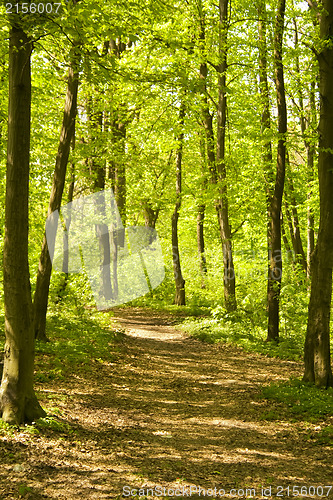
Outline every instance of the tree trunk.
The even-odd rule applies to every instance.
[[[318,237],[312,261],[312,277],[304,358],[305,362],[304,381],[314,383],[318,386],[326,388],[333,385],[333,380],[330,356],[330,317],[332,286],[333,244],[333,199],[332,195],[333,189],[333,174],[332,170],[333,158],[333,48],[331,43],[326,42],[331,39],[331,31],[333,24],[333,0],[323,0],[322,7],[318,13],[320,20],[320,36],[322,41],[321,50],[318,55],[320,78],[320,85],[319,157],[318,162],[320,201],[320,220]]]
[[[307,241],[307,276],[310,277],[311,275],[311,257],[315,247],[315,241],[314,226],[315,222],[313,210],[310,206],[310,202],[312,195],[312,183],[314,179],[314,168],[315,146],[311,142],[307,142],[307,156],[308,178],[308,198],[307,221],[308,238]],[[317,115],[315,97],[315,83],[313,82],[311,87],[310,94],[310,126],[314,131],[317,127]]]
[[[176,202],[174,211],[172,217],[172,245],[173,267],[176,289],[174,303],[177,305],[185,305],[185,281],[183,278],[181,269],[179,248],[178,233],[178,226],[179,212],[181,207],[182,179],[182,164],[183,142],[184,134],[183,130],[185,114],[185,105],[181,103],[179,114],[179,124],[181,128],[178,138],[178,146],[176,156]]]
[[[281,209],[284,186],[285,175],[286,155],[287,112],[286,107],[283,64],[282,59],[285,6],[285,0],[279,0],[276,21],[274,47],[275,79],[277,94],[278,126],[279,137],[277,149],[277,166],[274,190],[269,211],[271,226],[270,268],[268,283],[268,330],[267,341],[278,341],[279,337],[279,306],[282,272],[281,233]]]
[[[204,222],[206,206],[202,198],[197,205],[197,246],[198,250],[199,264],[201,279],[201,287],[202,289],[206,288],[207,269],[207,265],[205,251],[204,226]],[[202,179],[200,184],[200,188],[201,192],[199,195],[201,194],[205,195],[207,190],[207,178],[205,160],[206,151],[205,150],[205,142],[203,137],[200,137],[200,150],[202,162]]]
[[[126,127],[124,122],[119,118],[113,125],[113,134],[117,151],[119,158],[115,166],[115,179],[114,183],[115,187],[115,197],[121,219],[124,227],[125,227],[126,223],[126,170],[124,158],[125,152]]]
[[[64,277],[58,289],[56,303],[58,303],[62,298],[66,289],[68,283],[69,275],[69,233],[71,222],[71,213],[69,212],[68,218],[64,221],[63,242],[63,255],[62,272],[64,273]],[[70,182],[68,192],[67,203],[71,203],[73,200],[74,191],[75,183],[75,164],[71,162],[71,167]],[[72,141],[72,148],[74,151],[75,145],[75,134]],[[42,339],[45,341],[46,339]]]
[[[53,212],[60,209],[62,197],[65,181],[71,141],[74,135],[75,127],[75,119],[77,107],[78,77],[78,47],[74,46],[68,74],[68,82],[64,113],[63,118],[58,149],[48,210],[48,216]],[[48,250],[46,234],[44,236],[39,263],[34,301],[34,329],[36,338],[42,340],[46,340],[46,335],[45,331],[49,289],[52,266]]]
[[[314,165],[315,147],[309,136],[309,130],[314,132],[317,126],[315,95],[315,81],[312,80],[309,95],[309,100],[310,104],[308,113],[305,111],[303,93],[304,92],[302,83],[300,79],[300,65],[298,53],[298,48],[299,42],[297,22],[295,18],[293,19],[294,27],[295,63],[297,85],[298,101],[299,117],[304,144],[307,152],[307,159],[308,181],[309,186],[307,198],[309,203],[311,199],[311,186],[314,176]],[[307,278],[310,278],[311,274],[311,256],[314,250],[314,214],[308,203],[307,218],[307,246],[306,269]]]
[[[264,169],[264,176],[265,184],[267,224],[266,234],[267,242],[267,258],[268,264],[267,273],[267,305],[269,301],[271,286],[271,275],[270,260],[272,244],[271,223],[270,209],[274,192],[274,179],[273,166],[272,145],[270,137],[271,125],[269,92],[267,72],[267,40],[266,29],[267,23],[266,4],[265,0],[259,0],[258,7],[258,15],[259,21],[258,25],[259,43],[259,87],[262,107],[261,122],[261,134],[264,139],[263,145],[262,158]]]
[[[315,223],[313,211],[310,206],[311,196],[312,198],[311,188],[309,187],[307,198],[308,199],[307,218],[307,277],[310,278],[311,276],[311,260],[315,245],[314,224]],[[310,148],[307,153],[308,179],[308,183],[311,187],[314,178],[314,153],[313,148]]]
[[[224,304],[228,312],[237,308],[235,293],[235,276],[232,253],[231,230],[229,222],[228,207],[227,179],[225,159],[226,99],[226,80],[227,62],[228,0],[219,0],[219,56],[220,62],[216,69],[218,72],[218,85],[219,99],[217,113],[217,124],[216,153],[215,155],[214,142],[213,117],[209,109],[207,94],[207,77],[208,71],[206,62],[200,63],[200,71],[199,75],[201,84],[202,118],[206,136],[208,167],[209,167],[211,183],[215,185],[217,190],[215,201],[215,206],[218,220],[219,230],[222,246],[224,270]],[[200,2],[200,43],[204,45],[205,39],[205,18],[203,9]]]
[[[204,203],[197,206],[197,243],[200,269],[201,277],[201,288],[205,288],[206,286],[205,278],[207,274],[207,268],[205,252],[204,237],[204,227],[205,207]]]
[[[89,108],[88,113],[90,125],[90,141],[92,146],[96,140],[98,145],[94,148],[92,156],[90,159],[90,171],[93,181],[93,191],[101,193],[95,200],[95,209],[98,214],[98,218],[102,215],[104,218],[106,213],[105,206],[105,200],[104,191],[105,187],[106,167],[103,163],[103,159],[100,158],[100,148],[98,140],[103,131],[103,112],[94,110],[94,103],[91,97],[89,100]],[[101,280],[99,294],[109,301],[113,296],[113,292],[111,278],[111,270],[110,266],[111,260],[111,253],[110,234],[108,225],[104,224],[95,224],[95,231],[99,244],[100,256],[99,254],[100,262],[99,263]]]
[[[284,244],[285,249],[287,253],[288,259],[287,257],[287,262],[289,262],[289,256],[291,256],[293,265],[294,263],[293,256],[293,252],[291,248],[285,231],[284,224],[284,218],[282,212],[281,213],[281,229],[282,237]]]
[[[17,25],[12,25],[9,38],[9,92],[6,199],[4,254],[4,285],[5,331],[4,365],[0,390],[0,409],[3,421],[13,424],[20,424],[26,421],[32,421],[46,414],[36,399],[33,387],[34,363],[34,342],[32,308],[28,255],[28,236],[29,214],[28,204],[29,194],[29,170],[31,91],[31,77],[30,60],[32,45],[22,28]]]
[[[289,229],[292,244],[293,248],[295,264],[296,263],[300,264],[305,272],[307,272],[307,264],[300,233],[300,227],[297,209],[297,206],[295,198],[293,194],[293,184],[290,176],[288,179],[288,184],[290,191],[289,197],[291,206],[291,213],[289,203],[287,199],[285,199],[285,208]]]
[[[228,206],[227,177],[225,158],[226,118],[227,104],[226,83],[227,61],[227,45],[228,23],[228,0],[219,0],[219,56],[220,62],[218,68],[218,94],[219,96],[217,114],[217,131],[216,166],[219,189],[219,198],[215,203],[218,218],[222,247],[224,267],[224,304],[228,312],[235,310],[237,307],[235,289],[235,275],[232,251],[232,240],[231,229],[229,221]]]
[[[144,204],[144,210],[145,226],[148,227],[155,228],[156,223],[159,215],[160,208],[157,208],[153,209],[149,201],[145,201]],[[149,236],[148,244],[150,244],[153,242],[154,236],[152,232]]]

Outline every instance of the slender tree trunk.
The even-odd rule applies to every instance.
[[[0,410],[3,420],[12,424],[20,424],[26,421],[32,421],[46,414],[36,399],[33,387],[34,361],[34,343],[32,305],[28,257],[28,237],[29,215],[28,203],[29,195],[29,171],[31,92],[31,79],[30,60],[32,45],[25,32],[17,25],[12,25],[9,37],[9,96],[6,193],[5,235],[4,246],[4,285],[5,331],[4,365],[0,390]]]
[[[333,386],[333,380],[330,355],[330,315],[332,291],[333,237],[332,229],[333,225],[333,175],[332,171],[333,157],[333,48],[331,43],[326,42],[331,39],[331,32],[333,24],[333,0],[322,0],[322,8],[318,13],[320,17],[320,36],[322,41],[321,50],[318,55],[320,78],[320,111],[319,134],[319,155],[318,162],[320,201],[320,220],[318,237],[312,261],[312,276],[307,329],[304,357],[305,362],[304,381],[315,383],[319,387]]]
[[[68,239],[68,235],[71,223],[71,215],[70,213],[65,222],[66,230],[64,231],[63,240],[64,251],[62,271],[65,273],[65,278],[63,290],[65,289],[66,285],[69,275],[68,268],[69,270],[69,255],[68,246],[69,242]],[[68,192],[67,203],[71,203],[73,200],[74,191],[75,183],[75,167],[74,163],[71,163],[71,177]],[[72,143],[72,149],[74,149],[75,137],[74,135]]]
[[[277,93],[278,125],[279,138],[277,149],[277,165],[274,192],[271,201],[269,212],[271,223],[270,271],[268,283],[268,330],[267,341],[279,340],[279,307],[282,272],[281,229],[281,212],[282,198],[284,189],[286,158],[287,113],[285,96],[283,64],[282,60],[285,5],[285,0],[279,0],[276,21],[274,46],[275,78]]]
[[[310,188],[307,197],[308,201],[307,216],[307,278],[311,278],[311,267],[312,263],[311,261],[312,255],[314,251],[315,246],[314,223],[315,223],[313,211],[310,205],[311,198],[312,196]],[[311,159],[308,158],[309,178],[309,184],[311,184],[313,180],[313,155],[311,155]]]
[[[57,298],[56,303],[60,301],[63,296],[67,286],[69,277],[69,233],[71,222],[71,212],[68,216],[64,222],[63,241],[63,256],[62,271],[64,274],[64,278],[60,284],[59,289],[57,293]],[[75,183],[75,164],[71,162],[71,167],[70,182],[68,192],[67,203],[71,203],[73,200],[74,191]],[[74,151],[75,145],[75,134],[72,141],[72,148]]]
[[[122,222],[125,228],[126,222],[126,169],[124,157],[125,153],[126,126],[124,122],[119,118],[113,125],[113,135],[115,142],[119,159],[116,163],[115,168],[115,197],[118,208]]]
[[[200,204],[197,208],[197,242],[199,261],[201,277],[201,288],[205,288],[206,284],[205,280],[207,273],[207,266],[205,253],[204,234],[204,226],[205,208],[205,204]]]
[[[300,110],[299,117],[304,144],[307,152],[307,159],[308,181],[309,185],[307,199],[308,197],[307,224],[307,248],[306,269],[307,277],[311,277],[311,256],[314,250],[314,215],[309,203],[312,195],[311,190],[311,186],[314,176],[314,165],[315,147],[313,142],[309,136],[309,129],[310,133],[315,130],[317,125],[315,95],[315,82],[311,81],[310,96],[309,100],[310,104],[308,113],[305,111],[303,93],[304,84],[303,86],[300,79],[300,65],[298,53],[298,48],[299,42],[297,22],[295,18],[293,19],[294,27],[295,63],[296,76],[297,80],[298,108]]]
[[[267,304],[269,303],[270,291],[272,286],[271,281],[271,275],[270,260],[272,244],[271,224],[270,209],[274,192],[274,179],[273,166],[272,145],[270,137],[271,125],[269,92],[267,72],[267,25],[266,0],[259,0],[258,5],[258,15],[259,21],[258,25],[259,43],[259,86],[262,106],[261,123],[261,134],[264,139],[263,145],[262,158],[264,169],[265,190],[266,198],[267,230],[266,228],[268,272],[267,279]]]
[[[181,205],[182,181],[182,165],[183,143],[184,134],[183,130],[185,114],[185,105],[182,103],[180,107],[179,116],[179,124],[181,128],[178,138],[178,146],[176,156],[176,202],[174,211],[172,217],[172,240],[173,262],[173,267],[176,289],[174,303],[177,305],[185,305],[185,281],[182,275],[180,260],[179,244],[178,237],[178,222]]]
[[[197,204],[197,243],[199,262],[200,271],[201,277],[201,288],[206,288],[207,266],[205,251],[204,226],[204,222],[206,206],[204,202],[202,201]],[[200,147],[202,163],[202,181],[200,185],[201,190],[203,194],[206,194],[207,184],[207,180],[205,160],[205,142],[201,136],[200,141]]]
[[[99,139],[103,131],[103,111],[95,111],[96,102],[94,103],[92,97],[89,100],[89,111],[88,111],[90,126],[90,140],[92,145],[97,142],[90,160],[90,171],[93,181],[93,191],[101,193],[95,201],[95,209],[99,219],[101,214],[104,218],[106,213],[104,192],[105,187],[106,167],[103,163],[103,159],[100,158],[100,152]],[[99,243],[100,259],[99,263],[101,280],[99,294],[109,301],[113,296],[113,292],[111,280],[111,251],[109,227],[105,224],[95,224],[96,235]]]
[[[284,226],[284,218],[281,211],[281,227],[282,237],[284,244],[285,249],[288,256],[287,261],[288,263],[289,261],[289,257],[291,254],[292,260],[293,265],[294,263],[293,256],[293,252],[290,246],[286,233]]]
[[[217,123],[216,154],[214,144],[213,115],[210,113],[207,96],[207,77],[208,71],[206,62],[200,63],[200,71],[199,75],[201,84],[202,118],[206,136],[208,167],[209,167],[211,183],[217,187],[215,202],[215,207],[217,215],[222,246],[224,270],[224,303],[227,311],[235,310],[237,306],[235,292],[235,276],[232,253],[231,229],[229,224],[228,205],[227,178],[225,159],[226,113],[226,106],[227,100],[225,91],[226,87],[227,56],[228,6],[228,0],[219,0],[219,54],[220,62],[217,68],[218,72],[218,86],[219,98],[217,114]],[[201,10],[200,43],[204,45],[205,41],[205,20],[202,6],[200,3]]]
[[[78,77],[78,47],[74,46],[68,74],[68,82],[64,113],[63,118],[58,149],[48,210],[48,216],[53,212],[60,208],[65,181],[71,141],[74,135],[75,127],[75,119],[77,107]],[[36,338],[42,340],[46,340],[46,335],[45,331],[49,289],[52,266],[47,246],[46,233],[44,236],[39,263],[34,301],[34,329]]]
[[[231,229],[229,221],[229,215],[227,181],[227,176],[225,158],[225,149],[227,105],[226,83],[227,61],[227,45],[228,23],[228,0],[219,0],[219,54],[220,62],[218,70],[218,94],[219,96],[217,114],[216,166],[219,189],[219,198],[215,204],[218,218],[222,247],[224,266],[224,302],[227,311],[234,311],[237,307],[235,289],[235,275],[232,251],[232,240]]]
[[[300,232],[300,226],[297,208],[297,205],[295,197],[295,193],[292,174],[290,166],[289,157],[288,153],[286,153],[286,162],[288,166],[288,174],[286,179],[287,187],[285,199],[285,209],[288,222],[291,240],[293,248],[295,264],[300,264],[304,271],[306,275],[307,272],[307,262],[304,250]]]
[[[310,203],[312,196],[312,183],[314,179],[314,168],[315,146],[311,142],[307,142],[306,146],[307,150],[307,157],[308,179],[308,193],[307,198],[308,198],[307,221],[307,231],[308,235],[307,240],[307,277],[309,278],[311,275],[311,257],[314,251],[315,245],[314,225],[315,223],[314,214],[312,209]],[[313,83],[311,87],[310,94],[310,124],[313,131],[317,125],[317,116],[315,98],[315,84]]]

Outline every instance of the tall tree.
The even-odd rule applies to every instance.
[[[277,96],[278,126],[277,164],[274,190],[269,209],[270,222],[271,226],[270,271],[268,282],[268,328],[267,341],[279,340],[279,308],[282,271],[281,230],[281,210],[284,187],[286,160],[286,144],[287,122],[287,114],[284,81],[283,54],[283,41],[285,9],[285,0],[279,0],[278,3],[275,28],[274,47],[275,77]]]
[[[176,289],[174,303],[177,305],[185,305],[185,281],[182,275],[180,260],[178,232],[178,222],[181,205],[182,187],[182,167],[183,149],[184,131],[185,105],[182,101],[179,111],[179,123],[180,131],[177,140],[178,141],[176,156],[176,201],[174,211],[172,215],[172,248],[173,266]]]
[[[307,85],[301,82],[301,69],[299,51],[299,38],[298,27],[296,19],[293,19],[294,29],[295,63],[296,81],[296,93],[298,100],[297,104],[293,101],[298,112],[302,135],[307,155],[308,188],[307,228],[307,250],[306,267],[307,277],[311,276],[311,256],[314,249],[314,216],[313,211],[310,205],[312,185],[314,177],[314,161],[316,149],[314,137],[317,124],[317,112],[315,98],[315,92],[317,72],[313,72],[314,74],[310,83],[310,88],[306,94]],[[311,71],[314,61],[313,62],[314,55],[312,54],[307,74]],[[309,102],[308,107],[305,106],[304,101],[306,98]]]
[[[286,179],[285,209],[289,227],[291,240],[293,248],[295,258],[295,262],[301,265],[306,275],[307,272],[307,262],[305,253],[303,247],[300,230],[300,225],[297,207],[297,202],[296,202],[294,185],[292,173],[290,167],[289,157],[287,154],[287,162],[289,169]]]
[[[333,0],[323,0],[319,6],[314,2],[308,2],[315,11],[320,24],[320,44],[317,53],[320,75],[319,89],[320,93],[319,149],[318,167],[320,198],[320,217],[318,237],[312,260],[312,277],[304,355],[305,364],[304,381],[315,383],[319,387],[333,386],[333,380],[330,353],[330,317],[332,290],[333,244],[333,199],[332,195],[333,189],[333,54],[332,36],[333,16]]]
[[[75,131],[75,120],[77,109],[78,77],[78,65],[79,57],[78,44],[74,44],[71,55],[71,59],[68,74],[68,81],[64,112],[56,161],[48,210],[48,216],[53,212],[60,209],[65,182],[68,160],[70,151],[70,147]],[[52,266],[48,249],[46,234],[44,236],[39,262],[34,301],[34,325],[35,335],[37,339],[43,340],[47,339],[45,331],[49,289]]]
[[[199,262],[201,278],[201,288],[206,288],[207,265],[205,251],[204,226],[205,213],[206,207],[205,203],[202,199],[202,196],[206,193],[207,187],[207,182],[205,154],[205,144],[204,140],[200,136],[200,147],[202,166],[202,179],[200,185],[201,193],[198,195],[201,199],[197,205],[197,243]]]
[[[33,387],[34,359],[34,340],[32,306],[28,256],[28,239],[29,213],[28,209],[29,187],[30,124],[31,108],[31,77],[30,60],[32,49],[32,44],[22,27],[20,19],[13,19],[9,39],[9,96],[7,162],[5,231],[4,252],[5,333],[6,339],[4,353],[4,364],[0,395],[0,410],[4,421],[15,424],[34,420],[45,415],[36,398]]]
[[[266,236],[267,240],[268,264],[267,296],[269,297],[271,285],[271,271],[270,260],[272,241],[270,210],[274,189],[273,157],[272,152],[271,129],[270,102],[267,68],[267,23],[266,0],[259,0],[258,5],[258,24],[259,46],[259,87],[262,111],[261,116],[261,135],[263,138],[262,159],[264,168],[264,174],[266,201],[267,227]]]
[[[225,152],[227,109],[227,100],[226,83],[227,63],[228,45],[227,38],[229,26],[228,21],[228,0],[219,0],[219,53],[218,76],[218,100],[217,117],[216,158],[216,171],[219,188],[219,199],[217,199],[215,204],[218,218],[222,247],[224,267],[224,300],[227,311],[235,310],[237,308],[235,287],[236,287],[232,248],[232,237],[229,216],[228,190],[227,183],[227,174]]]
[[[201,62],[199,75],[201,87],[202,113],[202,119],[206,135],[208,165],[212,184],[216,186],[217,190],[215,201],[215,207],[217,215],[223,256],[224,272],[223,280],[224,288],[224,303],[227,311],[236,310],[235,275],[232,252],[232,237],[229,216],[227,173],[225,152],[227,109],[226,77],[227,71],[227,65],[228,43],[227,39],[228,31],[228,0],[219,0],[219,39],[218,44],[219,50],[218,57],[219,63],[214,66],[217,71],[218,83],[217,123],[216,140],[216,149],[215,151],[213,120],[213,115],[209,109],[207,94],[207,82],[208,68],[206,60]],[[200,33],[199,42],[203,47],[205,42],[205,20],[204,11],[200,2]]]

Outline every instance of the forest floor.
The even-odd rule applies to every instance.
[[[301,375],[302,364],[248,353],[232,345],[203,343],[188,336],[174,326],[178,318],[171,314],[132,308],[117,309],[111,322],[118,322],[126,331],[119,344],[117,357],[113,363],[93,360],[89,370],[78,370],[62,380],[37,383],[38,397],[50,414],[49,401],[57,401],[58,415],[53,418],[54,425],[35,432],[32,426],[0,434],[0,499],[62,499],[181,498],[212,498],[333,498],[333,491],[328,488],[333,482],[333,449],[315,439],[319,424],[292,419],[279,404],[265,399],[260,391],[263,385]],[[270,419],[275,412],[280,415],[278,420]]]

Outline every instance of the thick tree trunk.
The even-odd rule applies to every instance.
[[[28,258],[28,232],[29,218],[28,214],[29,182],[30,121],[31,101],[31,79],[30,60],[32,45],[25,33],[19,26],[12,25],[10,33],[9,42],[9,94],[6,199],[4,254],[4,282],[5,334],[4,363],[0,393],[0,412],[4,421],[15,424],[31,421],[45,415],[36,398],[33,387],[34,361],[34,342],[32,308]]]
[[[185,305],[185,281],[182,275],[180,260],[179,244],[178,237],[178,226],[179,212],[181,207],[182,179],[182,165],[183,143],[184,133],[182,129],[178,137],[178,146],[176,156],[176,202],[174,211],[172,217],[172,247],[173,267],[176,289],[174,303],[177,305]],[[183,130],[185,114],[185,106],[182,102],[179,113],[179,125]]]
[[[282,272],[281,229],[281,209],[285,178],[286,150],[287,115],[285,95],[283,63],[282,59],[285,6],[285,0],[279,0],[276,20],[274,48],[275,74],[275,78],[277,93],[278,125],[279,138],[277,149],[277,165],[274,192],[271,201],[269,212],[271,223],[270,271],[268,282],[268,330],[267,341],[279,340],[279,307]]]
[[[332,289],[333,245],[333,196],[333,133],[333,48],[331,43],[326,42],[331,39],[331,32],[333,24],[333,0],[323,0],[322,7],[318,13],[320,17],[320,36],[322,41],[321,50],[318,56],[320,75],[320,111],[319,134],[319,156],[318,161],[320,200],[320,218],[318,238],[312,261],[312,277],[304,358],[305,362],[304,381],[315,383],[319,387],[333,386],[333,380],[330,356],[330,316]]]
[[[144,210],[145,226],[148,227],[155,228],[155,227],[158,217],[160,209],[159,208],[153,209],[149,203],[150,202],[146,202],[144,206]]]
[[[68,82],[66,99],[58,149],[48,210],[48,216],[53,212],[60,208],[65,181],[71,141],[74,135],[75,127],[75,119],[77,107],[78,77],[78,49],[76,45],[73,49],[72,59],[68,74]],[[34,328],[36,339],[46,340],[46,333],[45,333],[49,288],[52,266],[49,254],[47,242],[45,233],[43,241],[38,270],[35,294],[34,299]]]

